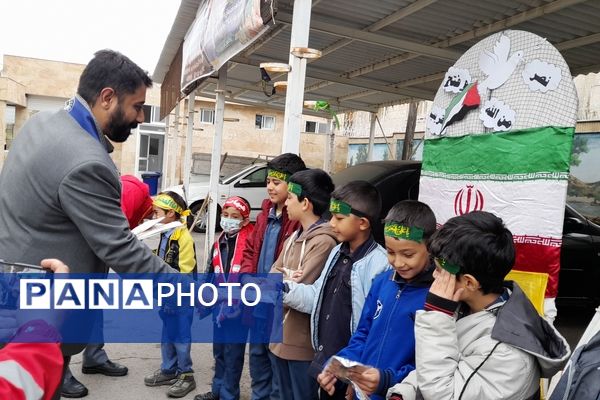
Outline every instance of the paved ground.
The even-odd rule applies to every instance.
[[[85,399],[94,400],[106,399],[115,400],[139,400],[167,398],[166,394],[167,386],[151,388],[147,387],[143,384],[143,377],[158,368],[160,363],[160,344],[106,344],[106,349],[111,359],[129,367],[129,374],[124,377],[108,377],[101,375],[82,375],[81,370],[81,355],[73,356],[72,365],[73,374],[89,388],[89,394]],[[183,399],[193,399],[194,395],[209,391],[213,372],[212,346],[208,344],[193,344],[192,351],[197,389]],[[575,309],[559,309],[558,328],[572,345],[576,344],[584,329],[591,318],[593,311]],[[248,356],[246,353],[246,362],[241,383],[242,400],[250,400],[250,382],[248,368]],[[204,235],[194,234],[199,254],[203,250]],[[155,241],[148,241],[149,246],[156,246]]]
[[[159,344],[106,344],[105,348],[111,360],[121,363],[129,367],[129,374],[124,377],[108,377],[101,375],[86,375],[81,373],[81,354],[73,357],[71,363],[73,375],[89,388],[89,394],[85,399],[94,400],[106,399],[115,400],[139,400],[167,398],[166,393],[168,386],[150,388],[143,384],[144,376],[151,373],[159,367],[161,361]],[[212,344],[192,344],[192,351],[197,389],[183,399],[193,399],[194,395],[203,393],[209,390],[213,373]],[[242,389],[242,400],[249,400],[250,382],[248,369],[245,364],[241,385]],[[196,247],[200,261],[203,252],[204,234],[193,233],[193,237],[196,242]],[[155,248],[159,242],[155,239],[149,239],[145,241],[150,248]],[[246,364],[249,357],[246,354]]]
[[[115,400],[142,400],[167,398],[166,393],[168,386],[154,387],[146,387],[143,383],[143,377],[157,369],[160,364],[160,344],[107,344],[105,347],[111,359],[129,367],[129,374],[124,377],[108,377],[101,375],[85,375],[81,373],[81,355],[75,356],[72,361],[72,372],[89,390],[89,394],[85,399],[94,400],[106,399]],[[212,346],[208,344],[193,344],[192,351],[197,389],[183,399],[193,399],[194,395],[209,391],[213,372]],[[242,379],[242,400],[249,400],[250,386],[247,364]],[[246,364],[248,359],[246,354]]]

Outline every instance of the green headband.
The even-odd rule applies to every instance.
[[[302,194],[302,190],[303,190],[302,186],[296,183],[292,182],[288,182],[287,186],[288,188],[288,192],[296,194],[297,196],[301,196]]]
[[[273,169],[269,169],[267,175],[269,177],[270,177],[283,181],[287,182],[289,180],[290,176],[290,175],[282,171],[277,170]]]
[[[331,199],[330,204],[329,211],[334,214],[339,214],[348,215],[353,214],[360,217],[369,218],[368,215],[358,210],[352,208],[349,204],[337,199]]]
[[[399,239],[411,240],[416,242],[421,243],[423,238],[423,229],[415,227],[405,226],[398,223],[394,221],[390,221],[385,223],[384,231],[384,235],[394,238]]]
[[[453,264],[446,260],[442,258],[436,256],[435,260],[440,267],[447,271],[451,274],[456,275],[460,270],[460,266]]]

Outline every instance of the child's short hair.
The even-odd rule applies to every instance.
[[[313,211],[316,216],[321,216],[328,210],[331,194],[335,187],[331,177],[324,171],[320,169],[308,169],[294,173],[290,178],[289,181],[297,184],[302,187],[301,195],[298,195],[298,200],[301,201],[306,197],[313,205]]]
[[[185,200],[177,193],[172,191],[166,191],[161,193],[160,193],[168,196],[184,210],[187,210],[187,204]],[[181,217],[180,213],[175,212],[177,218]]]
[[[428,205],[419,201],[413,200],[404,200],[395,204],[389,211],[385,219],[385,222],[394,221],[408,227],[415,227],[423,230],[423,244],[427,241],[436,230],[436,220],[435,215]]]
[[[352,181],[332,192],[331,197],[334,199],[342,201],[348,204],[354,209],[364,214],[371,224],[371,228],[379,220],[381,211],[382,204],[381,197],[377,189],[371,184],[365,181]]]
[[[291,176],[293,174],[299,171],[305,170],[306,166],[304,162],[298,155],[291,153],[284,153],[274,158],[267,163],[267,168],[272,169],[283,172]]]
[[[482,211],[477,211],[449,219],[440,229],[433,234],[429,242],[429,251],[432,256],[441,258],[460,267],[458,275],[471,274],[479,281],[483,294],[494,293],[501,294],[503,290],[502,284],[505,277],[511,269],[515,260],[515,253],[512,234],[505,226],[501,219],[490,213]]]

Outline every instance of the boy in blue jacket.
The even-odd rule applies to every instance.
[[[426,204],[411,200],[398,202],[390,211],[385,220],[384,234],[388,261],[394,269],[376,276],[366,300],[358,327],[347,346],[336,354],[341,357],[364,364],[367,367],[354,367],[350,369],[348,377],[373,400],[383,400],[388,389],[408,375],[415,367],[415,351],[414,320],[416,311],[423,309],[426,297],[433,279],[432,275],[435,268],[430,258],[426,245],[428,239],[436,230],[436,221],[433,212]],[[329,365],[317,378],[322,389],[331,395],[335,394],[337,378]]]

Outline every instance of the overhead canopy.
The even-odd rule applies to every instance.
[[[544,37],[558,48],[569,65],[572,75],[600,71],[600,2],[596,0],[412,0],[313,0],[309,47],[321,50],[324,56],[307,64],[305,100],[327,100],[337,110],[362,110],[375,112],[381,107],[421,99],[432,100],[447,69],[471,46],[487,35],[506,29],[525,30]],[[229,101],[284,109],[285,97],[280,95],[266,96],[263,92],[258,65],[262,62],[277,62],[288,63],[293,6],[294,0],[278,0],[274,24],[260,40],[235,57],[229,65],[227,88]],[[166,81],[165,76],[181,75],[170,68],[182,68],[176,56],[201,0],[182,0],[176,19],[163,49],[153,77],[159,83]],[[216,78],[210,77],[200,86],[196,95],[212,97],[216,88]],[[178,95],[175,78],[164,89]],[[272,80],[286,80],[285,74],[272,74]],[[160,104],[168,113],[173,104]]]

